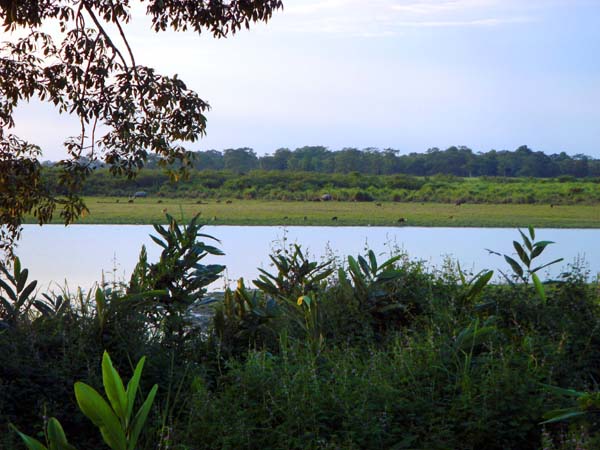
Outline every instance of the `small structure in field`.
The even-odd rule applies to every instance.
[[[321,196],[321,200],[324,201],[331,201],[332,199],[332,198],[331,194],[324,194]]]
[[[148,196],[147,192],[143,191],[138,191],[133,194],[133,198],[146,198]]]

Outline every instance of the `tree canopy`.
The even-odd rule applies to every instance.
[[[123,27],[132,20],[131,0],[0,0],[0,18],[10,39],[0,47],[0,249],[10,249],[19,235],[24,214],[33,213],[41,224],[47,222],[57,211],[68,224],[87,210],[79,194],[84,181],[99,162],[105,163],[112,173],[134,177],[150,155],[156,155],[163,166],[172,166],[175,161],[183,172],[190,164],[190,154],[182,143],[195,141],[205,133],[208,104],[175,75],[158,74],[153,68],[137,63]],[[146,14],[151,18],[153,31],[158,32],[167,30],[205,32],[222,39],[256,22],[269,20],[274,12],[283,7],[281,0],[140,0],[136,3],[146,5]],[[40,159],[42,148],[10,132],[15,125],[14,112],[20,103],[34,98],[52,104],[62,113],[74,114],[80,121],[80,134],[64,138],[68,157],[58,163],[61,169],[60,182],[66,195],[56,196],[42,182]],[[60,30],[59,37],[46,31],[49,23],[57,23]]]

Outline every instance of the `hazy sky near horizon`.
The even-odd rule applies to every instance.
[[[335,150],[347,147],[395,148],[404,153],[464,144],[478,151],[515,148],[522,144],[549,153],[562,151],[600,156],[600,0],[284,0],[285,7],[267,24],[259,24],[228,39],[217,40],[192,33],[153,33],[139,6],[127,31],[138,63],[153,66],[163,74],[177,74],[209,104],[207,136],[187,146],[192,150],[252,147],[261,155],[282,147],[294,148],[305,145],[323,145]],[[43,147],[45,159],[61,159],[64,139],[77,133],[77,121],[55,114],[51,106],[33,102],[16,110],[17,134]]]

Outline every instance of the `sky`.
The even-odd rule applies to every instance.
[[[284,0],[284,10],[277,12],[268,24],[256,24],[249,30],[221,40],[192,33],[153,33],[141,6],[135,6],[127,32],[138,63],[153,66],[163,74],[177,74],[209,104],[207,134],[201,141],[187,145],[190,150],[198,150],[251,147],[259,154],[273,153],[277,148],[322,145],[334,150],[346,147],[396,148],[402,153],[423,152],[432,147],[446,148],[452,145],[465,145],[476,151],[514,149],[521,145],[549,153],[585,154],[600,157],[600,0]],[[67,136],[78,134],[77,122],[56,114],[51,107],[34,101],[18,108],[16,134],[43,147],[44,159],[57,160],[64,156],[62,144]]]

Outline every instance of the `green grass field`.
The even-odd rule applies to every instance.
[[[322,225],[345,226],[435,226],[470,227],[520,227],[531,225],[538,227],[581,228],[600,228],[600,207],[592,205],[563,205],[559,206],[519,204],[465,204],[461,205],[434,203],[410,203],[382,202],[379,207],[376,202],[298,202],[247,200],[232,200],[228,201],[203,200],[201,204],[194,200],[158,198],[137,199],[131,204],[125,198],[98,197],[87,197],[86,202],[90,212],[78,223],[97,224],[142,224],[165,223],[165,211],[178,219],[188,220],[199,212],[207,223],[229,225]]]

